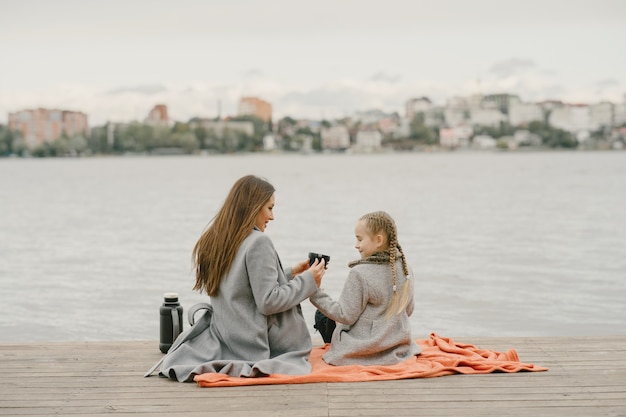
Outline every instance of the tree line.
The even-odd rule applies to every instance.
[[[197,117],[186,122],[177,122],[170,126],[159,126],[151,124],[136,122],[122,124],[108,124],[92,128],[90,137],[78,136],[70,137],[63,135],[58,139],[29,148],[19,132],[9,130],[6,126],[0,124],[0,156],[14,155],[43,157],[93,154],[156,153],[183,153],[190,154],[200,151],[216,153],[256,152],[264,150],[263,138],[270,132],[275,132],[277,148],[286,151],[294,151],[302,148],[305,138],[309,138],[313,150],[322,150],[322,144],[319,129],[313,129],[309,126],[300,126],[297,120],[287,116],[281,119],[274,126],[254,116],[240,116],[228,120],[251,122],[254,128],[252,134],[247,134],[240,131],[226,128],[221,133],[204,127]],[[383,138],[383,145],[399,150],[407,150],[422,146],[431,146],[439,144],[439,132],[437,127],[426,125],[424,113],[418,113],[410,123],[407,137],[398,137],[392,134],[386,134]],[[574,148],[579,145],[573,133],[551,127],[547,121],[536,121],[529,124],[523,128],[540,137],[542,146],[552,148]],[[518,128],[504,122],[496,127],[474,126],[474,134],[485,134],[497,139],[513,135]],[[346,125],[353,141],[358,130],[365,126],[358,122],[354,123],[347,119],[334,122]],[[323,119],[318,127],[330,127],[331,123]]]

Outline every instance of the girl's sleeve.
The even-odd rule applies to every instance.
[[[310,297],[310,302],[329,318],[343,324],[350,325],[354,324],[366,307],[368,298],[367,291],[367,285],[359,273],[352,269],[349,274],[341,294],[338,301],[334,301],[329,295],[320,290]]]
[[[270,239],[266,236],[259,236],[251,245],[246,254],[245,260],[251,288],[256,305],[262,314],[269,315],[289,310],[313,294],[317,289],[314,278],[311,272],[306,271],[281,285],[278,277],[284,272],[279,269],[278,256]]]

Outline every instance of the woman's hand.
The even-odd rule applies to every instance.
[[[293,279],[295,276],[300,274],[308,269],[309,269],[309,261],[308,259],[306,260],[301,262],[294,265],[291,269]]]

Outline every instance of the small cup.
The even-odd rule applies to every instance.
[[[325,263],[325,267],[327,268],[328,264],[330,261],[330,256],[318,253],[310,252],[309,253],[308,255],[309,259],[309,265],[313,265],[316,259],[320,259],[318,260],[324,259]]]

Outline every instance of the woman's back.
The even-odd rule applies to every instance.
[[[222,340],[226,349],[236,357],[245,358],[251,361],[275,356],[283,353],[287,350],[311,350],[310,334],[301,316],[299,301],[316,290],[313,280],[300,279],[290,280],[286,277],[275,249],[270,239],[260,231],[254,230],[243,242],[227,275],[222,281],[216,295],[211,298],[214,309],[211,331]]]

